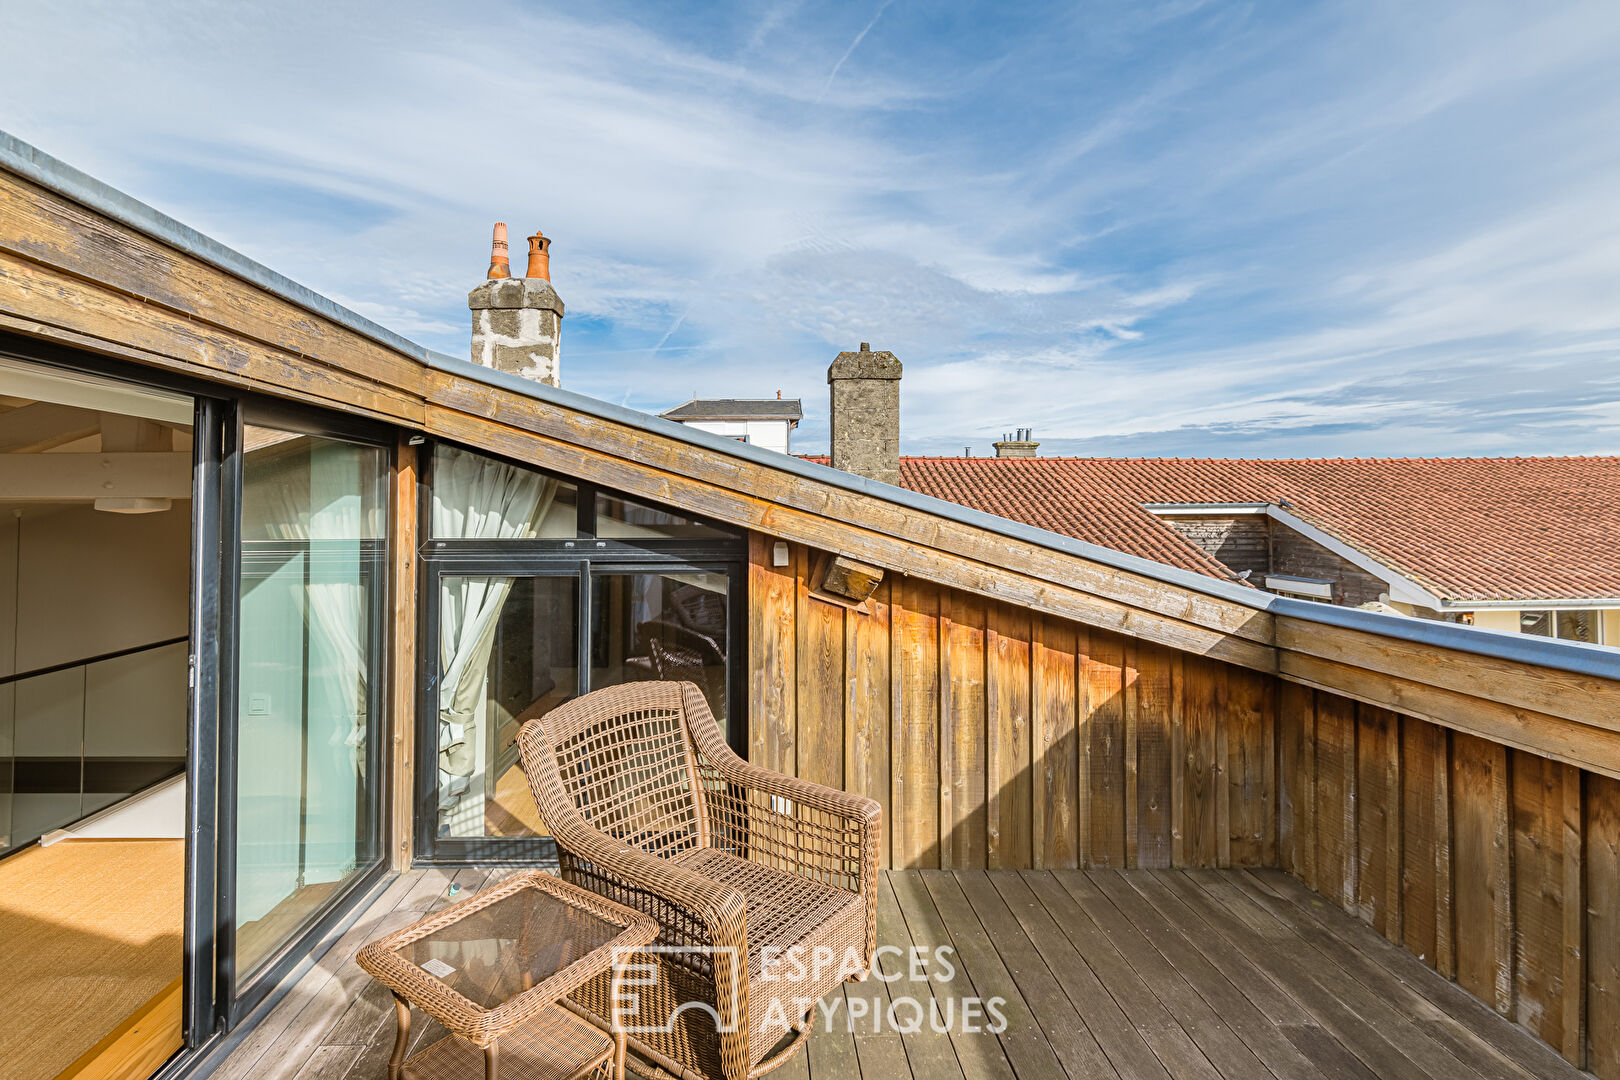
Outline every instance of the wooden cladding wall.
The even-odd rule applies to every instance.
[[[759,765],[873,797],[883,804],[888,865],[910,868],[1039,868],[1275,865],[1275,706],[1271,676],[1109,633],[903,575],[888,574],[863,613],[811,596],[822,555],[789,543],[788,566],[772,566],[772,539],[753,535],[750,574],[750,754]]]
[[[1284,682],[1279,690],[1278,857],[1283,868],[1562,1052],[1567,1059],[1609,1080],[1620,1074],[1620,780],[1329,693]]]

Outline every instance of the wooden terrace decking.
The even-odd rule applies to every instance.
[[[888,871],[881,884],[879,932],[884,971],[896,981],[847,984],[843,998],[822,1003],[834,1024],[818,1026],[804,1053],[773,1075],[784,1080],[872,1080],[1078,1077],[1301,1078],[1322,1076],[1444,1079],[1585,1077],[1543,1043],[1279,871]],[[401,875],[212,1074],[218,1080],[382,1080],[395,1029],[390,1000],[351,960],[360,945],[447,903],[452,880],[469,896],[505,871],[431,869]],[[900,1033],[871,1015],[907,995],[957,1012],[951,1033]],[[905,950],[951,946],[956,974],[950,983],[911,981]],[[1004,1032],[963,1031],[961,1001],[1004,997]],[[866,999],[865,1015],[851,1023],[850,1001]],[[417,1039],[436,1038],[442,1031],[418,1021]],[[913,1016],[912,1006],[899,1006],[897,1018]]]

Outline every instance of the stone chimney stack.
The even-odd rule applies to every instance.
[[[1039,443],[1032,439],[1032,428],[1018,428],[1014,433],[1004,434],[1003,439],[994,443],[997,458],[1034,458],[1038,456],[1037,452]]]
[[[873,352],[867,342],[861,342],[859,352],[841,351],[827,371],[830,388],[831,466],[889,484],[899,483],[899,381],[902,375],[902,364],[890,351]]]
[[[478,364],[554,386],[560,386],[560,326],[565,307],[549,281],[549,239],[538,233],[528,238],[529,254],[527,277],[511,278],[506,225],[496,223],[488,279],[470,292],[468,302],[472,315],[472,361]]]

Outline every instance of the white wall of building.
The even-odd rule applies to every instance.
[[[784,453],[790,453],[790,422],[784,420],[750,421],[695,420],[682,422],[695,428],[731,438],[746,439],[749,443]]]

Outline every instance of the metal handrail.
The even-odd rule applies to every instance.
[[[178,637],[113,651],[90,657],[56,664],[8,676],[0,677],[1,686],[35,677],[72,669],[181,643],[189,640],[189,635],[183,635]]]

